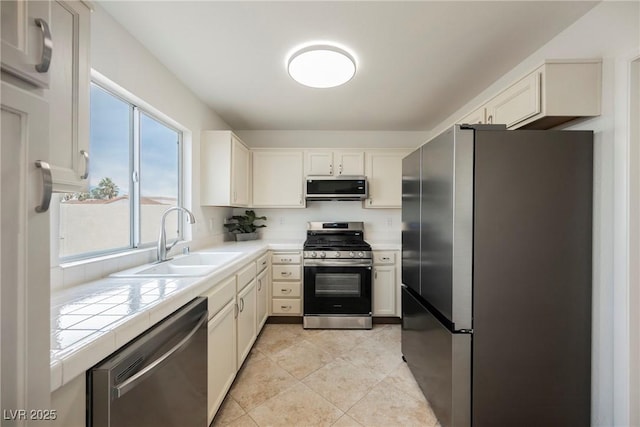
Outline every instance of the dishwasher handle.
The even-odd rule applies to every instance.
[[[116,399],[121,397],[136,386],[147,377],[152,374],[154,370],[160,367],[166,360],[186,346],[203,324],[207,321],[208,313],[205,312],[194,327],[181,341],[142,370],[129,378],[122,383],[112,388],[112,398]]]

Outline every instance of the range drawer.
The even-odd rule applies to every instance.
[[[301,291],[301,282],[275,282],[275,280],[272,284],[272,293],[273,297],[300,297]]]
[[[272,313],[276,315],[285,314],[301,314],[301,301],[298,299],[272,299]]]
[[[301,280],[301,269],[299,265],[291,265],[293,266],[285,265],[273,265],[272,270],[272,277],[273,281],[288,280]]]
[[[293,253],[274,253],[272,256],[272,264],[300,264],[301,260],[301,256],[299,252]]]

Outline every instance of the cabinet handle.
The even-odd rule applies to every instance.
[[[287,310],[285,311],[291,310],[292,306],[288,305],[289,306],[281,305],[281,309],[283,310]]]
[[[267,262],[266,260],[261,263],[262,266],[266,266]]]
[[[261,279],[258,279],[258,291],[262,290],[261,289]]]
[[[238,303],[235,303],[234,306],[234,318],[238,318],[239,311],[239,307]]]
[[[377,279],[377,269],[374,273],[374,278]]]
[[[490,124],[492,124],[493,119],[492,115],[489,115],[487,119],[487,122]]]
[[[381,260],[385,261],[389,261],[391,259],[388,257],[382,257]]]
[[[342,175],[343,170],[343,166],[341,163],[339,166],[339,175]]]
[[[281,293],[286,294],[288,294],[292,292],[292,289],[288,288],[281,288]]]
[[[369,205],[372,205],[372,198],[369,198]]]
[[[239,311],[242,312],[243,312],[244,308],[244,300],[242,297],[240,300],[240,304]]]
[[[53,43],[49,26],[47,22],[40,18],[36,18],[35,23],[41,28],[43,35],[43,39],[42,50],[41,63],[36,65],[35,66],[36,71],[40,73],[47,73],[50,67],[52,56]]]
[[[281,272],[281,275],[287,277],[291,276],[292,273],[290,272]]]
[[[49,208],[50,203],[52,194],[52,178],[50,166],[47,162],[38,160],[34,163],[36,167],[42,169],[43,185],[43,192],[41,204],[34,209],[38,213],[42,213],[46,212]]]
[[[333,175],[333,165],[330,165],[329,168],[329,174],[332,175]]]
[[[237,201],[237,191],[234,190],[233,195],[233,200],[234,202]]]
[[[84,157],[85,163],[85,172],[80,177],[80,179],[84,180],[88,178],[89,172],[90,163],[89,154],[86,150],[80,150],[80,154]]]

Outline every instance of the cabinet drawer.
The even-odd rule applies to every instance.
[[[241,290],[253,280],[255,279],[256,275],[256,263],[252,262],[246,267],[241,270],[237,273],[237,288],[238,292]]]
[[[391,251],[374,251],[373,256],[373,263],[376,264],[395,264],[395,252]]]
[[[301,288],[301,282],[272,282],[272,293],[273,297],[299,297]]]
[[[284,314],[301,314],[301,301],[298,299],[272,299],[272,313],[277,315]]]
[[[300,264],[301,260],[301,255],[297,252],[295,253],[274,253],[272,256],[272,264]]]
[[[301,269],[299,265],[294,265],[290,266],[286,265],[274,265],[272,269],[272,277],[274,281],[283,280],[301,280]]]
[[[235,298],[236,290],[236,277],[232,276],[226,280],[209,290],[204,294],[208,299],[208,319],[212,318],[230,301]]]
[[[268,254],[265,254],[257,259],[257,273],[259,273],[266,269],[266,268],[268,264]]]

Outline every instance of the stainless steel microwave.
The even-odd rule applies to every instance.
[[[305,196],[306,200],[362,200],[368,198],[368,187],[366,177],[362,176],[338,176],[334,177],[318,176],[308,176],[306,180],[306,185]]]

